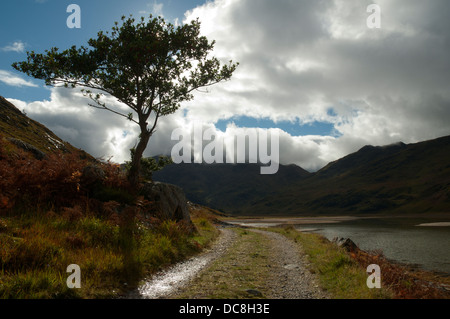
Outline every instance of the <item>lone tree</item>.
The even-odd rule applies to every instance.
[[[72,87],[82,87],[81,91],[95,103],[90,106],[115,113],[139,125],[140,129],[139,140],[133,154],[128,177],[132,186],[138,186],[142,156],[161,116],[172,114],[179,108],[181,102],[193,99],[192,91],[230,79],[238,64],[231,61],[226,65],[222,65],[217,58],[208,56],[216,41],[209,42],[207,38],[200,35],[200,23],[197,19],[188,24],[176,27],[159,17],[150,16],[147,23],[143,16],[138,22],[132,17],[122,17],[122,26],[117,21],[111,32],[99,31],[96,38],[88,40],[89,48],[82,46],[78,48],[74,46],[60,53],[58,48],[52,48],[43,54],[37,54],[33,51],[27,53],[27,61],[12,63],[14,68],[33,77],[45,80],[46,85]],[[127,114],[101,101],[105,94],[113,96],[132,110]]]

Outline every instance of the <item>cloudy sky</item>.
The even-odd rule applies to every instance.
[[[313,171],[368,144],[383,145],[398,142],[413,143],[450,134],[450,18],[450,0],[232,0],[169,0],[165,1],[137,0],[122,1],[80,0],[63,1],[51,0],[19,0],[0,3],[0,93],[30,117],[44,124],[62,138],[96,156],[120,162],[128,159],[130,149],[137,140],[138,126],[113,114],[89,108],[88,101],[76,90],[48,87],[42,82],[15,71],[10,63],[26,60],[26,51],[42,52],[54,46],[64,49],[74,45],[83,45],[100,30],[109,30],[121,15],[147,16],[151,13],[177,24],[187,23],[198,17],[202,24],[202,33],[216,42],[214,55],[226,62],[231,59],[241,63],[231,81],[211,87],[209,93],[197,92],[194,100],[183,104],[177,112],[162,119],[145,155],[169,154],[175,142],[170,140],[171,132],[178,127],[189,131],[193,122],[201,122],[221,136],[233,136],[247,128],[260,128],[278,132],[280,137],[280,160],[283,165],[293,163]],[[77,3],[81,9],[81,29],[69,29],[66,25],[67,5]],[[366,12],[370,4],[377,4],[381,10],[381,28],[369,28],[367,22],[373,12]]]

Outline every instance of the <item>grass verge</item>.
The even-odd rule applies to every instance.
[[[317,274],[320,286],[328,292],[334,299],[387,299],[393,297],[392,291],[384,287],[380,289],[369,289],[366,284],[368,275],[358,262],[352,259],[344,250],[339,248],[320,235],[301,233],[290,227],[273,229],[269,228],[269,230],[277,232],[293,240],[299,245],[299,249],[308,257],[310,264],[310,271]]]
[[[311,265],[311,271],[317,274],[322,288],[327,290],[334,298],[345,299],[450,299],[450,277],[394,263],[386,259],[381,252],[367,252],[360,250],[349,252],[337,246],[318,234],[300,233],[292,227],[283,228],[271,229],[284,235],[298,243],[302,251],[307,255]],[[365,272],[368,265],[375,264],[380,265],[382,289],[369,289],[366,284],[369,274]]]
[[[200,209],[191,210],[192,220],[196,228],[195,232],[190,232],[184,224],[171,221],[166,221],[146,226],[140,223],[116,225],[107,220],[92,216],[85,216],[77,220],[69,219],[63,216],[48,214],[22,214],[18,216],[0,217],[0,298],[25,299],[69,298],[112,298],[117,297],[138,285],[140,280],[169,265],[194,255],[210,244],[218,235],[217,229],[212,225],[213,219],[205,212]],[[67,288],[67,279],[72,274],[67,272],[67,267],[72,264],[79,264],[81,272],[81,288]]]

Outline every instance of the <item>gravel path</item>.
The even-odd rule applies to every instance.
[[[199,255],[192,258],[184,262],[180,263],[153,276],[151,280],[147,282],[136,290],[130,293],[127,297],[129,299],[158,299],[167,298],[172,294],[176,293],[180,289],[196,276],[199,272],[207,267],[211,261],[215,260],[223,255],[227,250],[230,245],[234,242],[236,235],[231,229],[221,229],[222,234],[212,246]]]
[[[303,253],[299,250],[299,246],[284,236],[280,234],[267,231],[252,229],[251,231],[259,233],[265,236],[270,242],[271,277],[268,281],[268,287],[271,292],[270,299],[321,299],[328,298],[327,294],[319,288],[315,276],[307,269],[308,263]]]
[[[308,269],[308,263],[299,246],[291,240],[280,234],[258,229],[246,229],[257,234],[267,241],[263,244],[268,264],[264,267],[269,267],[268,277],[264,279],[265,285],[265,296],[269,299],[319,299],[328,298],[327,294],[319,288],[315,277]],[[238,266],[233,258],[230,262],[227,252],[232,245],[237,242],[246,243],[244,237],[239,238],[236,232],[229,228],[221,228],[222,234],[213,246],[205,252],[182,263],[176,265],[156,275],[137,290],[129,294],[128,298],[134,299],[141,298],[148,299],[177,298],[180,293],[188,291],[192,282],[201,278],[200,274],[209,271],[208,266],[214,261],[223,257],[221,264],[223,269],[215,270],[226,274],[231,267]],[[201,291],[215,290],[216,284],[213,279],[200,283]],[[242,244],[238,247],[244,247],[245,251],[238,251],[243,256],[251,256],[254,252],[254,247],[250,244]],[[196,298],[199,296],[188,294],[189,298]],[[259,269],[254,269],[256,277]]]

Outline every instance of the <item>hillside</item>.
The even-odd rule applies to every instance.
[[[245,164],[237,165],[173,165],[155,174],[155,179],[170,182],[184,187],[189,198],[197,202],[209,205],[233,215],[294,215],[384,213],[411,213],[450,212],[450,136],[408,145],[401,143],[380,147],[366,146],[356,152],[329,164],[314,174],[309,173],[296,166],[280,166],[279,174],[268,176],[260,176],[255,168]]]
[[[77,152],[81,151],[68,143],[62,140],[46,127],[40,123],[29,118],[18,109],[11,103],[7,101],[4,97],[0,96],[0,134],[7,138],[12,139],[15,144],[19,144],[23,147],[32,146],[44,153],[53,153],[61,151],[65,153]],[[20,141],[26,143],[26,144],[20,143]]]

